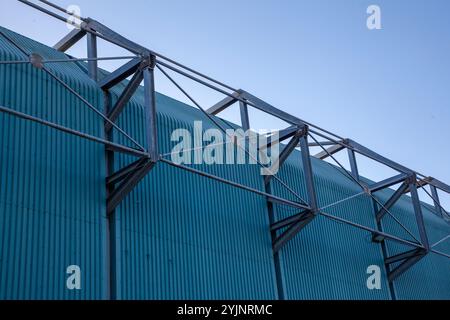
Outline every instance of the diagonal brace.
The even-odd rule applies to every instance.
[[[315,219],[316,215],[310,211],[308,211],[299,221],[293,224],[285,231],[278,237],[274,240],[273,245],[273,251],[276,253],[289,241],[292,239],[303,229],[311,222]]]
[[[404,194],[405,190],[409,188],[409,184],[406,182],[404,182],[393,195],[389,199],[377,213],[376,216],[377,221],[380,222],[384,216],[388,213],[388,210],[392,208],[394,205],[401,197]]]
[[[125,167],[107,177],[107,185],[114,188],[116,184],[126,179],[129,175],[142,168],[147,163],[148,159],[149,158],[143,157],[145,158],[141,158]]]
[[[108,116],[111,122],[115,122],[133,95],[139,87],[144,78],[143,73],[140,68],[135,74],[131,80],[127,85],[120,97],[118,99],[115,105],[112,109]],[[112,125],[109,123],[105,123],[105,129],[108,133],[112,129]]]
[[[294,136],[288,144],[283,150],[280,155],[272,166],[269,170],[271,170],[268,172],[272,172],[276,171],[272,168],[280,168],[295,149],[299,144],[300,140],[300,138],[304,136],[307,132],[306,127],[298,129],[297,127],[297,131],[296,131]],[[274,175],[267,175],[265,178],[265,184],[267,185],[272,180],[273,176]]]
[[[304,211],[298,214],[279,221],[272,224],[271,227],[271,231],[277,231],[284,228],[289,226],[302,220],[305,219],[307,211]]]
[[[52,47],[58,51],[62,52],[66,52],[68,50],[85,36],[87,32],[85,30],[79,29],[74,29],[56,44]]]
[[[427,255],[427,251],[423,249],[417,249],[415,250],[409,251],[386,259],[385,262],[388,265],[401,262],[396,268],[389,272],[388,277],[389,282],[393,282],[395,280],[403,274],[421,260]]]
[[[111,214],[116,208],[129,194],[139,183],[153,168],[155,166],[156,162],[147,159],[147,161],[143,167],[128,175],[128,176],[117,189],[113,191],[113,192],[107,201],[107,213]]]
[[[230,96],[228,96],[207,110],[206,112],[211,115],[216,115],[223,111],[235,103],[240,99],[240,97],[242,90],[237,90],[239,91],[235,92]]]
[[[102,80],[98,81],[98,85],[104,90],[108,90],[110,89],[130,76],[137,72],[142,62],[142,58],[134,58],[113,72],[103,78]]]
[[[342,150],[346,148],[342,145],[338,144],[328,148],[325,152],[325,150],[314,156],[317,158],[321,160],[324,160],[330,156],[341,151]]]

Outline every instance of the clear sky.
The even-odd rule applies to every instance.
[[[228,0],[224,1],[204,0],[130,0],[126,1],[88,0],[53,0],[64,8],[71,4],[80,5],[82,16],[92,17],[139,43],[238,88],[242,88],[292,114],[354,140],[394,160],[420,172],[450,183],[450,88],[450,1],[444,0],[309,0]],[[37,12],[14,0],[0,0],[0,25],[52,46],[68,31],[64,24]],[[373,4],[381,8],[382,30],[369,30],[366,25],[368,6]],[[182,81],[182,82],[206,108],[221,97]],[[251,113],[253,128],[276,129],[282,124],[260,114]],[[361,161],[361,172],[375,179],[386,178],[389,172]],[[181,99],[181,95],[161,79],[156,87],[159,91]],[[124,53],[110,46],[101,45],[99,55],[106,56]],[[84,46],[80,45],[70,51],[74,56],[86,57]],[[223,114],[229,120],[238,121],[237,108]],[[111,69],[119,63],[103,63],[103,67]],[[440,194],[449,209],[450,197]]]

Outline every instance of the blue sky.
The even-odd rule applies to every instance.
[[[450,183],[449,149],[450,127],[450,36],[449,1],[393,0],[328,0],[301,1],[237,0],[218,1],[206,0],[135,0],[121,1],[53,0],[64,7],[73,4],[80,6],[83,16],[93,17],[133,40],[233,86],[244,89],[282,109],[299,117],[357,141],[382,154],[413,169]],[[68,31],[63,24],[33,10],[14,0],[1,0],[0,24],[15,31],[47,44],[52,45]],[[222,97],[180,79],[181,83],[206,107]],[[367,7],[373,3],[381,7],[382,30],[368,30],[366,26]],[[284,124],[252,111],[252,127],[269,129],[278,128]],[[361,172],[377,180],[386,177],[391,173],[362,160]],[[157,89],[162,92],[181,99],[181,95],[165,81],[160,80]],[[100,56],[109,56],[124,53],[111,46],[101,44]],[[80,44],[69,52],[80,57],[86,55],[84,46]],[[238,122],[237,109],[232,109],[223,116]],[[119,62],[101,64],[108,69],[119,66]],[[450,204],[450,196],[441,195],[443,203]]]

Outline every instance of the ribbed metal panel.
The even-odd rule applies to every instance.
[[[394,285],[396,293],[398,299],[405,300],[430,299],[450,299],[450,279],[448,275],[450,268],[450,259],[431,253],[430,253],[395,281]],[[434,244],[450,234],[450,225],[435,214],[430,206],[424,204],[422,207],[424,218],[430,244]],[[412,232],[417,239],[420,239],[416,225],[410,198],[405,196],[392,208],[391,212],[397,218]],[[383,220],[383,226],[386,231],[401,234],[406,238],[408,237],[407,233],[396,223],[389,216]],[[405,246],[388,243],[388,254],[391,256],[412,249]],[[450,241],[448,240],[435,247],[435,249],[448,254],[450,251]]]
[[[323,217],[317,217],[290,242],[280,252],[282,271],[287,299],[391,299],[380,246],[371,242],[371,235],[358,229],[331,221]],[[315,177],[315,183],[320,208],[328,206],[338,201],[361,193],[361,188],[330,165],[312,158]],[[325,212],[375,229],[376,225],[370,200],[366,194],[324,209]],[[306,200],[306,192],[300,154],[296,151],[280,171],[280,178],[287,182],[301,196]],[[367,268],[372,265],[377,265],[381,267],[382,273],[382,290],[368,290],[367,285]],[[298,212],[293,211],[285,207],[277,205],[275,209],[278,220],[285,218]],[[273,188],[276,194],[293,199],[285,189],[277,183],[273,181]]]
[[[105,250],[105,227],[104,148],[96,144],[58,132],[54,130],[0,113],[0,299],[101,299],[106,297]],[[102,122],[77,99],[43,72],[28,65],[1,65],[0,70],[0,104],[10,108],[98,136],[102,135]],[[48,66],[91,102],[101,106],[99,90],[75,64],[53,64]],[[28,52],[37,52],[46,58],[65,58],[63,55],[35,42],[0,28]],[[81,266],[82,291],[69,291],[66,286],[66,268],[71,265]],[[28,59],[0,35],[0,60],[21,60]]]
[[[159,163],[118,209],[116,217],[118,238],[118,291],[118,297],[124,299],[276,299],[277,295],[268,218],[264,199],[260,197]],[[193,131],[193,124],[190,120],[203,120],[205,129],[212,126],[197,110],[161,95],[157,95],[159,140],[161,153],[169,153],[174,145],[170,140],[173,130],[183,128]],[[264,183],[257,166],[204,166],[195,168],[262,190]],[[142,106],[131,103],[119,123],[140,140],[145,141],[142,120]],[[116,162],[118,168],[125,165],[131,160],[121,156]]]
[[[0,113],[0,299],[99,299],[109,297],[109,269],[117,274],[113,285],[118,299],[277,299],[278,293],[266,202],[263,197],[206,179],[159,163],[117,209],[111,224],[115,239],[109,243],[108,223],[105,213],[105,154],[102,146]],[[380,245],[373,243],[369,233],[319,217],[281,250],[280,261],[284,294],[287,299],[390,299],[390,294]],[[28,65],[0,66],[0,104],[36,116],[100,137],[104,136],[102,120],[72,95],[42,72]],[[431,254],[395,282],[396,296],[401,299],[450,298],[450,284],[447,276],[449,260]],[[198,110],[159,94],[157,100],[160,153],[169,153],[176,143],[170,141],[172,130],[184,128],[192,132],[194,120],[202,120],[204,129],[214,127]],[[320,208],[360,193],[360,188],[325,162],[312,159]],[[103,106],[103,92],[87,77],[82,63],[48,64],[49,68],[101,110]],[[377,229],[371,200],[366,194],[325,209],[328,213]],[[258,165],[232,165],[210,166],[202,165],[197,168],[263,191],[264,187]],[[117,122],[140,143],[145,145],[145,124],[143,120],[143,93],[141,87]],[[302,197],[306,198],[300,153],[294,152],[278,175]],[[433,214],[428,206],[424,206],[425,220],[432,244],[449,234],[449,226]],[[29,52],[37,52],[46,58],[65,58],[63,54],[1,28]],[[417,234],[410,198],[405,197],[391,210],[401,221]],[[77,264],[82,268],[82,291],[66,290],[66,266]],[[367,277],[366,270],[372,264],[382,268],[382,290],[369,290],[366,285]],[[17,49],[0,37],[0,60],[26,59]],[[386,232],[408,236],[387,216],[383,223]],[[274,194],[293,200],[298,200],[277,182],[273,180],[272,187]],[[282,219],[298,212],[278,204],[275,208],[277,218]],[[114,169],[119,169],[136,159],[128,156],[116,156]],[[409,248],[388,243],[389,255]],[[130,146],[129,141],[115,132],[114,140]],[[112,90],[113,101],[123,88],[123,83]],[[435,248],[450,253],[450,242]],[[391,192],[380,192],[377,196],[386,201]],[[109,257],[109,244],[113,251]]]

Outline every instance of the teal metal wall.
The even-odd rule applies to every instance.
[[[101,299],[106,297],[105,250],[104,235],[106,231],[104,178],[105,174],[104,148],[100,145],[67,135],[54,130],[0,113],[0,299]],[[99,136],[102,134],[102,122],[78,100],[43,72],[28,65],[0,65],[0,105]],[[101,107],[101,98],[95,84],[74,64],[53,64],[48,67],[79,91],[91,102]],[[64,58],[64,55],[0,27],[28,52],[38,52],[46,58]],[[79,265],[82,271],[82,291],[70,291],[66,289],[66,268],[71,265]],[[26,60],[22,53],[0,36],[0,60]]]
[[[105,147],[0,113],[0,299],[107,299],[110,286],[115,287],[117,299],[278,299],[278,293],[274,259],[272,254],[268,212],[264,198],[158,163],[155,168],[117,209],[110,229],[105,213]],[[384,270],[381,246],[373,243],[368,233],[319,217],[282,249],[280,259],[282,286],[286,299],[390,299],[391,295]],[[27,65],[0,66],[0,104],[33,115],[102,137],[103,121],[78,100],[43,73]],[[395,282],[396,296],[401,299],[450,298],[447,259],[432,255],[426,258]],[[213,127],[199,111],[158,93],[157,100],[159,144],[161,153],[170,152],[175,143],[169,140],[173,129],[185,128],[192,131],[194,121],[202,119],[204,128]],[[361,192],[356,185],[326,162],[313,159],[316,186],[321,207]],[[87,76],[83,65],[74,63],[48,65],[51,69],[102,111],[104,94]],[[365,196],[360,196],[324,211],[376,229],[372,202]],[[256,165],[219,166],[196,166],[202,170],[263,190],[263,180]],[[119,120],[119,125],[144,144],[143,97],[141,88]],[[305,198],[305,191],[300,156],[294,152],[280,172],[280,177]],[[46,58],[64,58],[63,54],[1,28],[30,52],[37,52]],[[68,291],[65,285],[65,268],[73,263],[82,267],[82,291]],[[426,224],[436,241],[450,233],[449,225],[439,220],[430,210],[425,210]],[[370,265],[382,266],[382,290],[368,290],[366,269]],[[393,212],[412,228],[416,224],[406,196]],[[0,60],[16,60],[23,57],[0,36]],[[275,211],[279,219],[298,212],[277,204]],[[292,199],[292,195],[274,181],[272,187],[275,194]],[[133,157],[117,156],[115,160],[116,170],[131,162]],[[400,232],[392,221],[385,219],[385,231]],[[109,260],[109,230],[115,236]],[[119,85],[113,92],[113,100],[117,98],[123,86]],[[115,133],[114,141],[127,144],[123,137]],[[388,250],[394,255],[400,248],[389,244]],[[117,276],[109,284],[109,272],[112,268]],[[449,253],[450,245],[442,244],[439,249]],[[378,195],[385,200],[389,195],[389,191]]]

